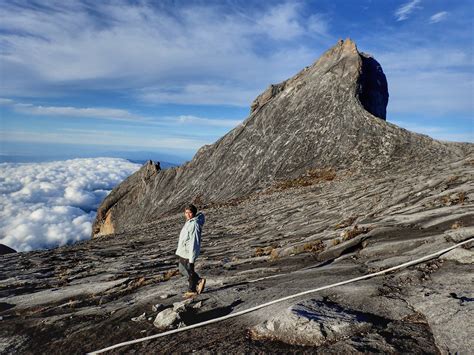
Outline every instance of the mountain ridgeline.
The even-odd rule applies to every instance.
[[[211,145],[202,146],[191,161],[179,167],[162,170],[151,161],[115,188],[105,199],[99,208],[92,232],[93,237],[126,231],[139,224],[149,222],[168,214],[177,212],[185,203],[192,201],[200,205],[221,203],[263,190],[282,180],[299,178],[309,170],[328,168],[336,170],[349,169],[353,171],[392,169],[409,164],[421,164],[440,159],[462,156],[464,148],[461,144],[440,142],[423,135],[413,133],[386,122],[386,109],[389,99],[387,80],[379,63],[369,55],[359,52],[354,42],[349,39],[339,42],[325,53],[313,64],[282,83],[272,85],[253,101],[249,117],[240,125]]]

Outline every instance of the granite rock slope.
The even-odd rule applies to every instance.
[[[0,353],[85,353],[125,341],[162,332],[154,323],[159,312],[166,311],[173,320],[167,327],[176,328],[249,308],[278,298],[363,275],[421,257],[474,236],[474,152],[465,158],[401,169],[395,174],[389,171],[356,173],[341,170],[326,180],[318,179],[300,184],[279,185],[241,200],[204,209],[207,219],[204,230],[201,256],[196,265],[198,272],[208,279],[206,290],[174,320],[175,305],[181,301],[187,281],[177,275],[175,250],[179,233],[184,221],[181,212],[127,231],[52,250],[2,255],[0,262]],[[113,353],[199,352],[240,353],[284,352],[309,353],[469,353],[473,347],[474,275],[472,243],[442,256],[397,272],[293,299],[220,323],[119,349]]]
[[[380,66],[374,58],[359,52],[354,42],[349,40],[340,41],[313,64],[286,81],[270,87],[253,101],[250,116],[240,125],[211,145],[202,147],[191,161],[180,167],[157,171],[150,175],[146,165],[116,188],[104,201],[100,207],[93,229],[93,236],[108,234],[112,231],[122,232],[144,222],[149,222],[180,209],[185,202],[193,201],[202,206],[228,201],[266,188],[279,180],[299,177],[309,170],[318,168],[391,169],[408,164],[430,163],[434,159],[446,159],[463,156],[462,149],[453,144],[442,143],[421,135],[412,133],[386,122],[385,117],[388,98],[387,81]]]
[[[398,128],[383,120],[387,94],[379,65],[358,51],[351,41],[341,42],[322,56],[317,63],[258,97],[248,120],[213,145],[202,149],[191,162],[177,169],[162,170],[150,161],[116,188],[103,203],[96,226],[97,239],[51,250],[0,255],[0,353],[83,353],[250,308],[269,301],[388,268],[432,253],[474,237],[474,145],[442,143]],[[276,353],[470,353],[474,347],[472,335],[474,304],[474,241],[458,249],[400,271],[291,299],[227,321],[122,348],[111,353]],[[192,197],[198,200],[206,216],[201,253],[195,268],[208,279],[205,292],[189,303],[181,302],[187,281],[178,276],[175,253],[179,232],[184,222],[182,211],[173,212],[178,204]]]

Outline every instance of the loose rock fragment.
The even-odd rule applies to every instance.
[[[158,314],[155,319],[153,324],[157,328],[161,330],[163,330],[169,328],[176,323],[180,319],[178,313],[172,309],[168,308],[159,313]]]
[[[178,302],[173,303],[173,309],[174,311],[179,313],[185,311],[186,307],[191,304],[193,300],[191,299],[186,299],[186,300]]]
[[[146,313],[141,314],[140,316],[131,318],[132,321],[137,322],[143,321],[146,320]]]

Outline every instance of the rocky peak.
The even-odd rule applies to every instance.
[[[249,117],[240,125],[214,143],[201,148],[191,161],[179,167],[164,170],[154,169],[149,163],[115,188],[100,206],[93,229],[93,235],[107,234],[122,231],[144,222],[148,222],[181,209],[186,202],[198,201],[203,205],[221,203],[263,190],[281,180],[298,178],[309,170],[327,168],[338,170],[389,169],[398,165],[428,162],[436,156],[450,157],[464,154],[455,145],[438,142],[428,137],[412,133],[385,122],[388,99],[387,82],[381,66],[373,57],[359,52],[355,43],[349,39],[338,41],[336,45],[327,51],[314,63],[282,83],[272,85],[253,101]]]
[[[341,74],[345,74],[349,73],[354,69],[359,78],[358,80],[347,80],[347,84],[357,85],[356,96],[364,108],[373,115],[386,120],[386,110],[389,95],[387,81],[381,66],[371,55],[364,53],[358,51],[356,44],[349,38],[345,40],[339,40],[336,45],[323,54],[313,65],[305,68],[293,77],[278,84],[272,84],[252,102],[250,110],[252,114],[282,92],[291,90],[301,85],[305,76],[313,75],[320,78],[329,73],[342,63],[349,66],[349,70],[342,71]]]

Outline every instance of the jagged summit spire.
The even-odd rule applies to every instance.
[[[336,51],[338,50],[343,53],[352,54],[359,54],[356,43],[350,38],[348,38],[345,40],[339,39],[336,45],[329,50],[330,51]]]
[[[314,90],[332,92],[336,86],[345,90],[338,90],[340,102],[354,99],[373,115],[385,120],[389,94],[386,78],[380,65],[374,58],[369,55],[359,52],[354,41],[348,38],[344,40],[340,40],[311,65],[305,68],[294,76],[280,83],[271,85],[251,103],[251,109],[252,114],[278,96],[282,95],[302,86],[319,86]],[[326,82],[331,84],[330,88],[326,86]],[[347,94],[350,97],[344,98]]]

